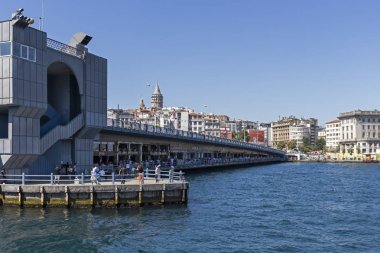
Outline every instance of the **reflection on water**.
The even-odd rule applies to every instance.
[[[186,252],[377,252],[380,244],[380,186],[380,170],[377,164],[305,164],[287,163],[282,164],[236,169],[225,169],[218,171],[199,172],[188,175],[191,186],[188,205],[148,206],[143,208],[123,209],[76,209],[54,208],[43,209],[0,208],[0,252]]]

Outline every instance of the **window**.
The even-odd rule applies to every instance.
[[[28,47],[23,45],[21,45],[21,58],[26,59],[28,59]]]
[[[29,47],[29,54],[28,59],[31,61],[35,62],[36,60],[36,49],[31,47]]]
[[[1,42],[0,45],[0,56],[12,55],[11,54],[11,42]]]
[[[36,49],[32,47],[27,46],[22,44],[17,43],[13,43],[13,54],[18,57],[20,58],[34,62],[36,62]]]

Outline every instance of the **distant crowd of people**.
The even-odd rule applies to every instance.
[[[76,163],[69,162],[63,163],[65,162],[61,161],[60,164],[55,167],[54,172],[54,179],[53,183],[55,184],[59,184],[60,182],[60,176],[63,175],[69,175],[69,179],[71,179],[71,176],[74,176],[74,178],[77,174],[77,168]]]

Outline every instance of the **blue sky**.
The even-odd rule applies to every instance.
[[[49,37],[64,42],[69,42],[71,35],[78,31],[83,31],[93,36],[89,50],[108,59],[108,107],[135,108],[142,97],[149,106],[154,82],[159,82],[166,106],[187,106],[197,110],[229,115],[233,117],[269,122],[288,115],[318,118],[321,124],[335,118],[339,113],[356,109],[380,109],[380,1],[374,0],[228,0],[196,0],[72,1],[62,1],[44,0],[45,18],[44,28]],[[41,0],[1,0],[0,19],[8,19],[15,8],[24,7],[25,15],[37,19],[34,27],[38,28],[38,18],[41,12]]]

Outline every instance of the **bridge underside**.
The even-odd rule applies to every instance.
[[[150,160],[157,160],[166,161],[172,158],[182,160],[196,159],[213,158],[236,158],[240,157],[261,158],[268,158],[273,157],[275,161],[284,156],[276,154],[271,154],[263,151],[241,148],[230,147],[225,145],[221,145],[206,143],[199,141],[178,140],[172,138],[143,136],[130,133],[121,133],[109,131],[102,131],[99,137],[99,141],[94,143],[94,163],[117,164],[121,161],[125,161],[130,160],[134,162],[140,162]]]

